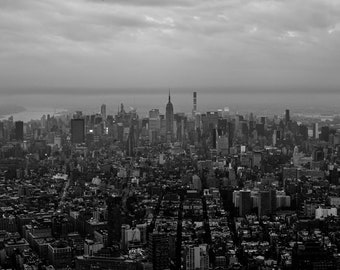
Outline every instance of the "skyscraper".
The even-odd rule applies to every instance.
[[[239,194],[239,215],[242,216],[249,214],[250,214],[252,208],[251,193],[249,190],[241,190]]]
[[[71,139],[72,143],[77,144],[84,143],[85,141],[85,120],[83,119],[71,119]]]
[[[285,121],[287,125],[290,121],[290,112],[287,108],[286,110],[285,113]]]
[[[0,122],[0,139],[4,139],[5,135],[4,129],[4,125],[3,122]]]
[[[172,140],[173,134],[173,129],[174,115],[173,106],[171,102],[170,89],[169,92],[168,102],[166,106],[166,135],[169,140]]]
[[[197,92],[193,92],[193,109],[192,113],[193,117],[194,117],[197,111]]]
[[[103,120],[106,121],[107,116],[106,109],[106,105],[104,104],[102,104],[101,109],[101,115]]]
[[[319,139],[319,132],[318,123],[314,123],[313,126],[313,136],[315,139]]]
[[[23,121],[16,121],[15,124],[15,139],[18,141],[22,141],[23,139],[24,134],[22,133],[24,133],[23,126]]]
[[[121,212],[121,208],[122,198],[119,196],[115,196],[111,195],[107,200],[107,206],[108,224],[107,222],[108,228],[108,246],[111,247],[115,242],[119,243],[121,239]]]

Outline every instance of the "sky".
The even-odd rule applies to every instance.
[[[158,88],[184,88],[231,89],[251,91],[254,89],[274,92],[291,91],[337,92],[340,88],[340,0],[150,0],[0,0],[0,95],[59,92],[64,93],[71,91],[79,93],[95,89]]]

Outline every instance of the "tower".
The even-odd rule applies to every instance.
[[[197,111],[197,92],[193,92],[193,107],[192,116],[194,117]]]
[[[72,143],[77,144],[84,143],[85,141],[85,120],[83,119],[71,119],[71,139]]]
[[[290,110],[288,109],[286,109],[285,114],[285,121],[287,125],[290,121]]]
[[[16,121],[15,124],[15,139],[18,141],[22,141],[23,139],[23,132],[24,134],[23,127],[23,121]]]
[[[173,135],[173,129],[174,115],[173,106],[171,102],[170,89],[169,92],[168,102],[166,106],[166,132],[167,140],[170,140],[171,142]]]
[[[239,215],[242,216],[249,214],[250,214],[252,207],[251,195],[250,191],[246,190],[241,190],[239,194]]]
[[[103,104],[101,106],[101,115],[103,120],[106,121],[107,115],[106,110],[106,106],[107,105]]]
[[[121,239],[121,209],[122,198],[120,196],[116,196],[112,195],[106,201],[107,205],[108,223],[107,222],[108,228],[108,247],[110,247],[115,243],[119,243]]]

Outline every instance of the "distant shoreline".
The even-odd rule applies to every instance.
[[[32,120],[40,120],[43,115],[58,116],[60,116],[69,112],[67,111],[69,110],[57,108],[59,109],[51,108],[26,108],[23,110],[18,110],[15,112],[5,114],[1,114],[0,117],[0,121],[5,120],[12,116],[13,116],[14,121],[21,121],[28,122]]]
[[[25,112],[27,109],[24,107],[16,105],[0,105],[0,119],[2,119],[9,115],[12,115]]]

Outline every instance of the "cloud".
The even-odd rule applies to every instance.
[[[154,86],[166,84],[184,85],[189,87],[193,85],[253,85],[278,84],[283,85],[287,82],[308,86],[314,83],[340,83],[334,71],[339,66],[340,54],[338,50],[340,41],[339,34],[340,2],[336,0],[244,0],[212,0],[208,1],[196,0],[75,0],[1,0],[0,5],[0,79],[3,87],[43,87],[47,85],[79,86],[96,85],[107,87],[112,85],[125,86]]]

